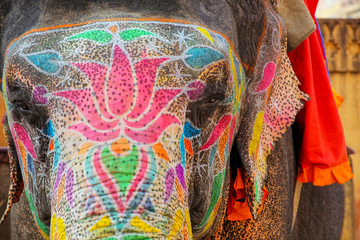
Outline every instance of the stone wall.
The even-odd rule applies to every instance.
[[[360,239],[360,126],[359,128],[360,120],[360,19],[319,19],[319,24],[323,35],[325,48],[327,56],[329,72],[332,86],[337,92],[345,98],[344,104],[340,107],[339,112],[343,123],[347,145],[351,147],[355,150],[356,154],[352,155],[354,176],[356,215],[357,222],[356,224],[357,234],[356,239]]]
[[[319,24],[323,35],[324,41],[327,57],[329,70],[331,74],[334,73],[344,73],[342,74],[351,73],[360,73],[360,19],[319,19]]]

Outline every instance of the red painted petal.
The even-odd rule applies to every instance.
[[[177,89],[173,90],[169,89],[161,89],[157,91],[156,92],[154,98],[151,104],[151,108],[147,112],[139,121],[133,122],[126,120],[125,121],[128,126],[132,128],[141,128],[145,127],[148,123],[154,120],[163,109],[176,95],[182,91],[181,89]]]
[[[172,124],[180,124],[179,120],[174,116],[169,114],[162,114],[154,123],[144,130],[134,130],[127,128],[125,128],[125,133],[131,138],[136,141],[140,143],[144,143],[149,144],[153,143],[157,141],[159,137],[168,126]]]
[[[129,60],[125,54],[119,46],[115,45],[112,65],[109,76],[108,80],[107,93],[109,108],[115,116],[120,116],[127,112],[131,108],[135,95],[134,85],[134,81],[132,73],[132,69]]]
[[[118,120],[114,120],[110,122],[104,121],[99,114],[94,105],[90,90],[88,89],[82,89],[80,90],[76,90],[66,91],[54,93],[54,95],[60,96],[69,100],[76,105],[90,125],[97,129],[102,130],[108,130],[113,128],[117,125],[119,121]]]
[[[16,134],[20,140],[27,150],[30,155],[31,155],[33,159],[37,160],[37,157],[35,153],[33,145],[28,133],[20,124],[16,123],[13,124],[14,131],[15,129]]]
[[[118,137],[120,132],[120,130],[119,129],[115,130],[114,129],[104,133],[105,132],[99,132],[92,129],[85,124],[81,123],[79,124],[77,124],[70,127],[69,128],[77,131],[84,135],[87,139],[91,141],[102,142],[112,140]]]
[[[153,95],[153,89],[158,68],[164,61],[168,60],[168,58],[157,58],[159,59],[153,58],[155,59],[144,59],[137,63],[135,67],[137,78],[138,94],[135,106],[131,113],[127,117],[133,119],[138,117],[145,111],[149,104],[150,100]]]
[[[224,131],[228,126],[231,120],[231,115],[229,114],[224,116],[223,116],[214,129],[209,139],[205,144],[200,150],[204,150],[207,149],[213,145],[219,138]]]
[[[104,97],[105,92],[104,90],[106,75],[108,68],[107,66],[102,65],[95,63],[71,63],[72,65],[77,67],[78,68],[87,75],[93,89],[94,94],[95,92],[96,102],[98,103],[100,111],[104,116],[105,117],[109,119],[113,119],[113,116],[108,113],[106,109],[105,100],[105,95]]]
[[[262,79],[258,86],[256,90],[256,92],[260,92],[263,91],[269,87],[269,86],[272,82],[273,81],[276,69],[276,66],[274,62],[268,62],[263,71],[263,74]]]

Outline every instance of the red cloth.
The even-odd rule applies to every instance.
[[[304,183],[311,182],[315,185],[320,186],[329,185],[336,182],[341,184],[347,181],[353,177],[352,171],[349,163],[347,159],[347,154],[343,129],[337,108],[341,105],[343,99],[332,90],[330,83],[326,65],[325,55],[319,30],[313,33],[301,44],[295,49],[288,54],[294,70],[301,83],[300,89],[309,95],[311,99],[305,103],[305,107],[300,112],[297,116],[295,124],[298,126],[302,135],[302,144],[300,156],[300,162],[301,168],[297,180]],[[228,220],[234,221],[241,220],[252,219],[251,213],[246,201],[243,169],[238,168],[235,180],[231,177],[231,184],[227,212]],[[318,0],[308,1],[304,0],[314,20]],[[263,189],[264,194],[263,203],[268,195],[267,189]]]
[[[301,44],[295,49],[288,54],[294,70],[301,83],[300,89],[310,96],[310,101],[305,103],[305,107],[301,110],[296,119],[296,123],[303,136],[300,157],[300,162],[301,168],[298,177],[298,182],[311,182],[315,185],[320,186],[328,185],[336,182],[341,184],[351,179],[353,175],[347,157],[345,141],[343,129],[330,83],[326,65],[325,56],[322,45],[321,36],[318,29]],[[310,1],[304,0],[315,22],[315,13],[318,1],[314,0]]]

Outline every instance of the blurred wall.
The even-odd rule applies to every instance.
[[[5,109],[4,103],[2,98],[2,94],[0,92],[0,219],[2,215],[6,208],[8,192],[10,181],[10,177],[9,179],[10,173],[9,165],[7,162],[7,158],[5,154],[4,153],[2,148],[6,147],[6,144],[3,132],[3,125],[1,120],[4,115]],[[10,240],[10,217],[8,216],[4,223],[0,225],[0,239],[3,240]]]
[[[316,17],[319,18],[360,18],[360,1],[358,0],[319,0],[318,7],[317,5]]]
[[[336,91],[345,98],[344,104],[340,107],[339,112],[343,123],[347,145],[351,147],[355,150],[356,154],[352,155],[354,176],[356,215],[356,231],[357,239],[360,239],[360,19],[319,19],[319,24],[323,35],[325,48],[327,56],[329,70],[330,74],[331,84]]]

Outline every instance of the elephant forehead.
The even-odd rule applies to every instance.
[[[46,105],[59,100],[63,102],[61,109],[71,112],[74,107],[79,111],[78,119],[72,118],[66,123],[86,119],[88,126],[77,125],[72,129],[82,133],[89,132],[88,128],[101,132],[111,129],[115,131],[93,141],[105,141],[116,138],[123,129],[115,129],[123,123],[130,129],[143,129],[151,123],[155,127],[163,130],[170,124],[178,124],[184,121],[183,101],[195,101],[203,97],[206,90],[224,88],[224,97],[230,105],[238,106],[244,87],[244,72],[238,57],[227,37],[203,26],[173,20],[155,19],[138,20],[112,19],[33,30],[25,34],[9,45],[5,59],[5,79],[11,86],[20,82],[25,86],[30,86],[31,100],[35,105]],[[137,135],[128,130],[128,134],[131,139],[140,139]],[[152,143],[160,137],[155,134],[153,140],[147,138],[145,143]],[[51,114],[57,115],[59,110]]]
[[[135,75],[137,68],[147,70],[148,65],[166,66],[163,73],[159,73],[158,82],[161,87],[162,81],[173,80],[175,86],[184,87],[186,82],[198,77],[202,70],[216,62],[223,61],[241,64],[237,55],[233,50],[232,44],[224,35],[210,30],[202,26],[171,20],[146,21],[142,20],[121,20],[106,20],[34,30],[26,33],[11,43],[6,52],[5,59],[8,64],[14,58],[20,59],[22,68],[28,65],[29,70],[41,75],[41,77],[57,77],[59,81],[69,78],[69,72],[74,72],[74,69],[80,70],[82,76],[90,75],[89,71],[85,72],[83,68],[92,68],[92,75],[99,75],[102,71],[108,72],[116,60],[121,61],[116,72],[131,72],[127,74]],[[72,77],[76,79],[82,78],[80,76]],[[234,74],[237,70],[233,65]],[[153,59],[147,62],[143,59]],[[153,60],[158,58],[157,62]]]

